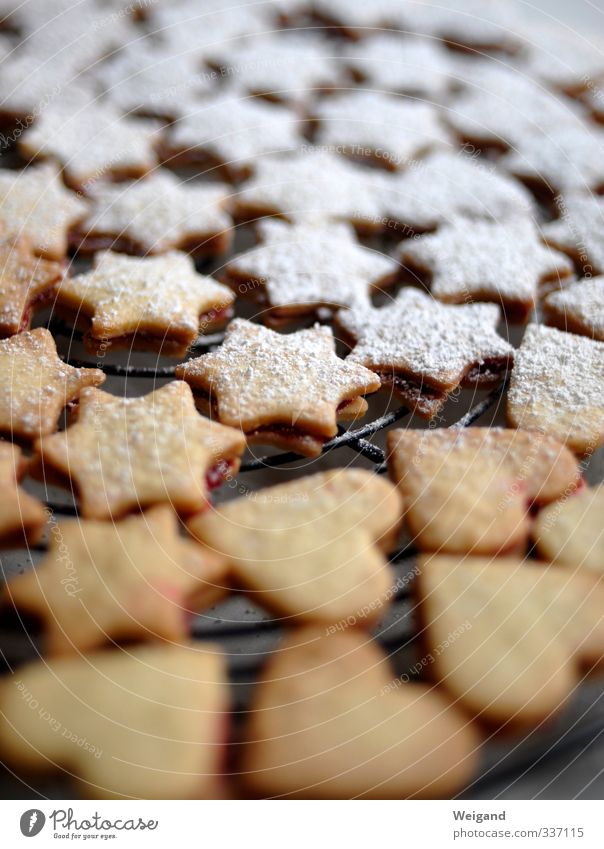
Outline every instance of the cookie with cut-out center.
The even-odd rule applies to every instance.
[[[228,327],[223,344],[217,350],[179,365],[175,374],[189,383],[211,415],[223,424],[241,428],[249,441],[265,444],[275,444],[308,456],[320,455],[324,442],[337,434],[337,419],[355,418],[366,411],[367,405],[361,395],[376,391],[380,385],[379,377],[356,363],[349,363],[336,356],[334,336],[330,328],[319,325],[284,335],[243,319],[234,319]]]
[[[313,119],[317,127],[314,138],[317,144],[331,148],[361,163],[375,165],[391,171],[397,171],[409,167],[414,161],[431,149],[446,146],[449,142],[449,135],[440,121],[438,112],[433,105],[370,91],[351,91],[323,99],[313,111]]]
[[[94,349],[95,345],[114,341],[120,344],[158,348],[168,353],[181,354],[203,332],[223,324],[229,315],[234,296],[228,288],[208,277],[198,274],[190,257],[183,253],[172,251],[161,256],[136,258],[110,252],[96,254],[93,270],[64,280],[57,288],[57,304],[79,317],[90,319],[87,343]]]
[[[550,326],[566,331],[590,337],[604,343],[604,276],[599,276],[594,278],[581,280],[548,295],[542,305],[545,322]]]
[[[276,220],[267,220],[259,225],[261,244],[235,257],[226,265],[223,276],[237,294],[251,296],[263,306],[262,318],[271,326],[277,326],[302,317],[315,316],[320,309],[359,306],[370,308],[370,291],[383,288],[394,281],[398,266],[395,260],[360,245],[356,240],[352,228],[344,224],[321,224],[303,223],[292,225]]]
[[[28,238],[3,235],[0,228],[0,337],[10,336],[29,327],[34,310],[49,299],[56,282],[60,280],[64,272],[62,264],[56,261],[46,260],[33,256]]]
[[[198,256],[217,256],[228,252],[232,242],[232,221],[226,209],[229,197],[227,186],[217,184],[183,183],[167,171],[159,170],[137,182],[113,185],[101,182],[90,189],[91,208],[88,214],[80,224],[72,239],[79,252],[89,252],[107,248],[132,254],[146,255],[161,254],[174,249],[184,250]]]
[[[329,635],[319,629],[305,628],[290,634],[271,657],[255,691],[244,734],[245,742],[241,766],[242,778],[254,792],[263,796],[321,798],[442,798],[453,794],[469,781],[477,767],[480,738],[472,723],[438,691],[421,684],[402,683],[379,646],[352,632]]]
[[[399,250],[400,261],[410,275],[428,283],[434,297],[446,303],[460,303],[476,300],[500,303],[508,320],[526,321],[537,302],[540,290],[545,284],[559,281],[573,275],[573,265],[565,255],[542,244],[537,228],[529,219],[521,218],[504,223],[481,221],[467,222],[462,220],[442,228],[438,232],[403,242]]]
[[[249,593],[279,615],[312,622],[334,623],[352,616],[353,624],[366,628],[382,616],[392,596],[392,577],[384,555],[394,543],[400,522],[402,506],[399,494],[390,483],[363,470],[341,469],[310,476],[261,490],[193,518],[188,525],[192,533],[208,547],[230,563],[236,580]]]
[[[604,504],[604,485],[593,488],[587,488],[572,497],[556,503],[541,511],[536,520],[533,535],[539,555],[549,561],[566,566],[573,570],[587,569],[600,575],[604,574],[604,559],[602,543]]]
[[[429,673],[467,710],[489,724],[515,726],[536,724],[551,717],[561,709],[583,678],[583,668],[592,669],[604,661],[604,590],[595,576],[513,558],[464,558],[436,556],[422,559],[416,585],[426,650],[435,656]]]
[[[179,512],[189,513],[206,508],[208,489],[219,484],[227,475],[237,470],[240,457],[245,447],[245,440],[240,431],[204,419],[196,410],[190,388],[183,381],[174,381],[142,397],[117,397],[95,389],[86,389],[81,393],[77,421],[65,431],[41,439],[37,444],[38,473],[72,486],[78,496],[81,515],[85,518],[100,519],[117,518],[130,511],[166,502]]]
[[[62,361],[58,356],[55,342],[50,332],[44,328],[36,328],[0,341],[0,431],[14,439],[28,441],[56,431],[61,412],[69,404],[77,399],[85,387],[98,386],[105,380],[105,375],[99,369],[75,368]]]
[[[67,233],[86,213],[87,205],[79,198],[64,187],[56,167],[50,163],[33,167],[17,172],[4,169],[0,171],[0,225],[7,234],[27,237],[35,254],[50,260],[59,260],[65,257],[67,249]]]
[[[541,325],[528,325],[522,343],[515,356],[507,402],[507,414],[510,425],[519,428],[539,430],[564,442],[577,454],[592,453],[604,440],[604,400],[601,389],[604,378],[604,343]]]
[[[4,602],[40,618],[44,624],[46,651],[52,655],[86,652],[109,641],[148,640],[186,641],[189,618],[197,611],[213,603],[225,592],[225,565],[223,559],[193,542],[179,536],[176,516],[168,506],[159,506],[142,515],[128,517],[117,523],[78,521],[60,522],[52,536],[49,552],[37,568],[13,579],[4,591]]]
[[[25,473],[28,465],[17,446],[4,442],[0,442],[0,544],[5,547],[35,544],[39,539],[46,521],[46,511],[42,504],[18,486],[18,482]]]
[[[567,254],[574,262],[582,277],[592,277],[596,274],[604,274],[604,198],[576,191],[556,198],[556,204],[560,213],[560,218],[543,225],[543,237],[547,244]]]
[[[555,438],[538,433],[490,428],[456,428],[424,431],[407,429],[392,431],[388,437],[388,462],[390,474],[402,493],[405,504],[407,527],[420,550],[456,553],[496,554],[525,544],[531,527],[530,509],[536,505],[548,504],[579,486],[580,474],[577,462],[569,450]]]
[[[208,644],[203,649],[193,646],[132,647],[126,652],[108,650],[77,657],[28,664],[3,677],[0,689],[0,750],[3,760],[21,772],[47,772],[51,768],[72,775],[82,796],[99,799],[166,799],[215,798],[223,792],[220,780],[225,747],[229,700],[225,664],[219,649]],[[39,709],[30,708],[37,702]]]
[[[417,289],[406,287],[387,306],[376,308],[370,305],[339,312],[337,319],[338,327],[354,347],[346,361],[359,363],[377,373],[382,384],[422,417],[431,418],[443,407],[449,393],[461,385],[484,386],[495,385],[513,362],[513,348],[496,333],[501,311],[495,304],[473,304],[453,305],[441,304]]]

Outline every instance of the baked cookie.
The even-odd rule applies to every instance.
[[[375,374],[355,363],[349,363],[336,356],[334,336],[330,328],[317,325],[285,336],[243,319],[234,319],[227,329],[224,342],[217,350],[186,362],[176,367],[176,376],[190,383],[207,414],[223,423],[241,429],[250,443],[270,444],[311,457],[320,455],[324,443],[337,434],[337,419],[354,419],[366,412],[367,404],[362,395],[376,391],[380,386],[380,380]]]
[[[107,650],[90,654],[83,658],[67,658],[26,665],[3,679],[0,689],[0,752],[3,760],[20,772],[33,773],[59,769],[75,778],[81,796],[99,799],[170,799],[214,798],[222,792],[220,785],[229,703],[225,664],[219,650],[211,645],[202,649],[192,646],[134,647],[125,652]]]
[[[314,475],[258,491],[195,517],[189,523],[190,531],[208,547],[231,564],[235,580],[254,598],[278,615],[304,621],[331,623],[342,621],[363,628],[371,627],[384,613],[393,594],[393,581],[385,555],[394,544],[401,517],[402,506],[399,494],[387,481],[364,470],[340,469]]]
[[[405,503],[407,528],[419,550],[433,552],[497,554],[526,544],[531,526],[530,509],[550,503],[574,490],[580,484],[580,470],[572,453],[553,437],[533,432],[471,427],[423,431],[407,429],[391,431],[388,436],[388,462],[390,475],[401,491]]]
[[[514,7],[492,0],[446,0],[437,4],[421,1],[409,3],[407,13],[410,31],[417,32],[440,38],[451,48],[472,53],[497,52],[518,53],[524,46],[524,36],[521,28],[522,18],[514,11]]]
[[[322,23],[334,28],[338,33],[354,39],[370,35],[377,30],[384,29],[398,29],[405,30],[408,19],[407,14],[408,8],[407,4],[398,0],[375,0],[371,3],[351,3],[346,0],[311,0],[311,9],[315,17]]]
[[[87,205],[79,198],[64,187],[56,167],[49,163],[17,172],[4,169],[0,170],[0,225],[5,233],[26,237],[37,255],[52,260],[59,260],[65,257],[67,249],[67,233],[86,213]]]
[[[101,343],[115,342],[119,345],[148,347],[181,356],[199,334],[224,324],[229,316],[234,296],[229,289],[210,278],[197,273],[190,257],[183,253],[172,251],[161,256],[136,258],[110,252],[96,254],[92,270],[72,278],[65,278],[57,288],[57,304],[76,316],[89,319],[88,343],[93,349]]]
[[[604,589],[595,577],[588,574],[572,574],[568,570],[514,559],[459,558],[438,556],[420,561],[420,572],[416,584],[426,650],[435,657],[429,671],[463,707],[483,721],[498,726],[535,725],[549,718],[561,708],[583,678],[582,667],[592,670],[604,658]]]
[[[556,203],[561,217],[543,225],[543,237],[547,244],[569,255],[579,270],[580,277],[591,277],[595,274],[604,274],[604,199],[594,195],[577,192],[573,192],[557,198]]]
[[[438,691],[421,684],[402,683],[378,645],[352,632],[327,636],[318,629],[306,628],[287,636],[278,652],[271,656],[255,693],[244,733],[245,745],[240,769],[243,780],[257,794],[270,797],[343,798],[444,798],[456,793],[470,780],[478,766],[479,735],[467,718]]]
[[[100,369],[74,368],[58,358],[55,342],[50,332],[43,328],[36,328],[0,341],[0,432],[19,441],[30,441],[53,432],[57,429],[60,414],[66,406],[77,399],[85,387],[101,385],[106,377]]]
[[[532,27],[527,53],[523,58],[522,66],[531,75],[536,77],[550,87],[555,88],[572,96],[584,95],[589,96],[590,88],[597,90],[597,86],[604,78],[603,44],[595,37],[595,33],[591,32],[587,36],[566,26],[547,25],[546,21],[541,21],[539,27]]]
[[[0,544],[4,547],[16,547],[35,544],[39,539],[46,521],[46,511],[42,504],[18,486],[18,481],[25,474],[28,464],[23,457],[19,448],[9,443],[0,441]]]
[[[218,184],[183,183],[166,170],[158,170],[149,176],[136,182],[114,185],[103,183],[96,184],[89,191],[91,205],[89,213],[81,223],[72,240],[79,252],[89,252],[108,248],[138,255],[159,254],[175,249],[181,249],[199,256],[220,256],[230,249],[232,241],[232,221],[226,209],[229,198],[228,189]]]
[[[132,516],[115,523],[73,520],[59,523],[52,534],[49,552],[37,568],[15,578],[5,587],[3,601],[40,618],[44,624],[46,651],[51,655],[87,652],[108,642],[162,640],[178,642],[187,641],[189,618],[197,611],[212,604],[225,593],[225,562],[217,555],[179,536],[176,516],[168,506],[159,506],[140,516]]]
[[[399,250],[400,261],[410,276],[427,284],[436,299],[450,303],[460,303],[476,300],[494,302],[500,304],[508,320],[526,321],[537,302],[541,290],[546,284],[557,282],[572,276],[574,266],[565,255],[542,244],[537,227],[528,218],[519,218],[503,223],[483,221],[467,222],[462,220],[442,228],[436,233],[403,242]]]
[[[570,332],[590,337],[604,343],[604,276],[599,276],[594,278],[581,280],[548,295],[544,301],[542,307],[545,321],[548,325]]]
[[[461,386],[489,386],[498,383],[513,361],[513,348],[496,332],[501,310],[494,304],[444,305],[417,289],[405,286],[391,303],[384,307],[360,306],[338,313],[337,325],[353,348],[346,361],[359,363],[377,373],[383,387],[388,389],[420,416],[431,419],[443,406],[450,392]]]
[[[197,413],[190,388],[183,381],[174,381],[144,396],[129,398],[117,397],[96,389],[86,389],[81,392],[77,422],[65,431],[39,440],[37,444],[38,473],[47,476],[57,475],[59,481],[75,489],[79,498],[80,513],[84,518],[99,519],[117,518],[130,511],[168,502],[180,513],[192,513],[207,506],[207,490],[238,469],[240,456],[245,448],[245,439],[239,431],[205,419]]]
[[[3,235],[0,229],[0,337],[10,336],[29,328],[34,310],[49,299],[56,283],[63,275],[64,271],[62,263],[42,259],[33,255],[28,238]]]
[[[225,267],[223,278],[237,294],[250,296],[263,307],[262,319],[271,326],[277,326],[310,316],[315,318],[326,309],[357,306],[366,309],[370,307],[370,294],[372,290],[383,288],[394,281],[399,264],[393,259],[360,245],[356,240],[352,228],[345,224],[330,223],[302,223],[293,225],[277,220],[268,220],[258,224],[261,244],[233,258]]]
[[[604,574],[604,559],[602,543],[602,517],[604,509],[604,485],[594,488],[586,488],[574,496],[541,511],[536,520],[533,535],[539,554],[545,559],[568,567],[574,571],[578,569],[587,569],[600,575]]]
[[[564,442],[578,454],[592,453],[604,440],[604,400],[601,389],[604,372],[604,343],[541,325],[528,325],[520,348],[516,353],[506,408],[510,426],[542,431]]]

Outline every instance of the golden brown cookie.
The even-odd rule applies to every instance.
[[[46,651],[51,655],[87,652],[108,642],[165,640],[183,643],[187,638],[189,619],[196,611],[213,603],[225,592],[225,568],[223,559],[199,545],[178,535],[178,521],[168,506],[158,506],[139,516],[128,517],[117,523],[78,521],[61,522],[54,527],[49,552],[37,568],[15,578],[4,591],[4,601],[44,621]]]
[[[319,455],[326,441],[337,434],[337,418],[355,418],[366,411],[367,405],[361,395],[378,390],[380,383],[378,377],[360,365],[346,362],[335,355],[335,339],[330,328],[317,325],[285,336],[243,319],[235,319],[229,324],[223,345],[215,351],[184,363],[176,368],[176,376],[185,380],[194,388],[201,402],[219,422],[243,429],[249,442],[275,444],[307,456]]]
[[[0,431],[14,439],[29,441],[51,433],[57,429],[59,417],[63,409],[77,398],[85,387],[101,385],[106,377],[100,369],[75,368],[65,363],[58,357],[55,342],[50,332],[44,328],[36,328],[0,341]]]
[[[99,519],[116,518],[129,511],[167,502],[178,512],[190,513],[206,507],[208,488],[215,486],[238,468],[239,458],[245,447],[245,438],[239,431],[205,419],[196,410],[190,388],[183,381],[174,381],[145,396],[128,398],[114,396],[96,389],[85,389],[81,394],[77,421],[65,431],[40,439],[37,444],[38,473],[53,478],[56,474],[64,485],[73,487],[78,495],[81,515],[86,518]]]
[[[0,751],[2,759],[23,774],[59,770],[74,777],[81,795],[99,799],[167,799],[213,798],[221,794],[220,781],[226,732],[226,714],[229,700],[224,661],[218,649],[208,646],[202,650],[194,646],[137,647],[125,652],[110,650],[84,656],[30,664],[3,678],[0,688]]]
[[[47,516],[43,505],[18,486],[18,481],[26,471],[27,464],[18,447],[0,440],[0,544],[5,547],[35,544],[40,538]]]
[[[251,712],[244,731],[245,744],[241,767],[243,781],[257,794],[276,797],[337,798],[444,798],[456,793],[469,781],[477,767],[480,739],[471,722],[437,690],[421,684],[403,683],[396,675],[383,652],[366,637],[349,632],[327,636],[320,629],[306,628],[288,636],[266,666],[251,706]]]
[[[525,544],[531,527],[530,509],[534,506],[547,504],[576,488],[580,480],[578,464],[570,451],[554,438],[540,433],[486,428],[421,430],[394,430],[388,435],[389,471],[404,497],[407,527],[420,550],[457,553],[496,554]]]
[[[235,578],[254,597],[279,614],[302,620],[332,623],[352,617],[355,625],[365,628],[382,615],[392,595],[391,578],[384,553],[393,545],[400,522],[402,506],[400,496],[390,483],[363,470],[334,470],[261,490],[193,518],[188,526],[196,537],[231,563]]]
[[[562,502],[553,504],[539,513],[532,533],[539,553],[544,559],[567,566],[572,570],[585,569],[604,575],[604,551],[602,542],[604,509],[604,485],[594,488],[587,488]]]

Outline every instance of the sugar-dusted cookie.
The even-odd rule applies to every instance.
[[[492,301],[501,305],[507,318],[511,320],[527,320],[538,299],[540,287],[549,282],[558,282],[573,274],[573,265],[565,255],[542,244],[537,228],[529,218],[521,218],[502,223],[483,221],[467,222],[462,220],[415,240],[405,240],[400,247],[399,254],[401,263],[410,275],[429,283],[431,292],[437,299],[451,303],[461,303],[470,300]]]
[[[27,545],[36,543],[40,537],[47,518],[43,505],[17,485],[27,468],[27,464],[18,447],[6,442],[0,442],[0,543],[3,547]]]
[[[567,566],[572,570],[587,569],[600,575],[604,574],[604,552],[602,543],[604,506],[604,485],[594,488],[586,488],[574,496],[541,511],[536,520],[533,533],[539,555],[549,561]]]
[[[263,796],[320,798],[440,798],[452,796],[468,782],[477,768],[480,738],[472,723],[437,690],[421,684],[402,683],[379,646],[352,632],[329,635],[319,629],[305,628],[290,634],[269,661],[256,690],[244,734],[245,743],[240,769],[242,778],[255,793]]]
[[[384,555],[394,544],[401,517],[402,503],[396,488],[383,479],[364,470],[340,469],[322,473],[261,490],[193,518],[189,525],[191,532],[208,547],[231,563],[235,578],[252,596],[280,615],[306,621],[333,623],[346,620],[348,624],[369,627],[385,612],[392,594],[392,577]]]
[[[19,172],[4,169],[0,171],[0,224],[5,232],[19,236],[26,236],[36,254],[51,260],[60,260],[66,255],[68,230],[82,218],[87,210],[87,205],[64,187],[55,166],[50,163],[28,168]]]
[[[0,756],[16,770],[26,773],[60,769],[76,779],[80,795],[99,799],[167,799],[214,798],[222,793],[220,782],[225,746],[229,700],[224,661],[218,648],[190,646],[134,647],[125,652],[109,650],[78,657],[29,664],[3,677],[0,689]]]
[[[393,430],[388,437],[388,461],[390,473],[403,495],[406,511],[406,524],[420,550],[457,553],[496,554],[526,543],[531,525],[530,510],[533,506],[547,504],[574,490],[579,485],[580,475],[577,463],[570,451],[554,438],[539,433],[488,428],[422,430]]]
[[[108,248],[134,254],[160,254],[173,249],[182,249],[199,256],[221,255],[230,248],[232,240],[232,221],[226,209],[229,195],[226,187],[219,184],[183,183],[169,172],[162,169],[143,179],[134,182],[114,185],[100,182],[90,189],[91,208],[89,213],[79,226],[72,240],[79,251],[92,251]]]
[[[531,75],[543,81],[547,86],[556,88],[573,96],[580,95],[589,97],[590,89],[596,93],[604,77],[603,43],[597,39],[595,32],[585,34],[567,26],[550,24],[543,20],[538,27],[531,28],[530,39],[527,44],[527,52],[523,58],[522,67]]]
[[[564,442],[577,454],[592,453],[604,440],[604,399],[601,389],[604,378],[604,343],[548,327],[532,324],[527,327],[520,349],[516,352],[507,403],[508,421],[513,427],[540,430]]]
[[[4,602],[40,618],[44,624],[46,651],[52,655],[86,652],[110,641],[156,640],[185,641],[188,633],[188,620],[193,613],[215,602],[225,591],[225,564],[222,558],[192,541],[179,537],[177,518],[168,506],[158,506],[139,516],[132,516],[115,523],[74,520],[59,523],[51,539],[49,552],[38,567],[10,581],[4,592]]]
[[[228,327],[224,342],[217,350],[188,361],[177,367],[176,376],[185,380],[194,388],[201,402],[211,416],[224,424],[241,428],[250,442],[277,445],[307,456],[317,456],[328,439],[336,435],[338,418],[355,418],[366,411],[367,405],[361,395],[376,391],[380,385],[379,377],[356,363],[349,363],[336,356],[334,336],[330,328],[319,325],[284,335],[243,319],[234,319]]]
[[[268,324],[277,325],[307,316],[315,316],[320,308],[370,307],[370,290],[384,287],[393,281],[399,264],[393,259],[360,245],[356,240],[352,228],[342,223],[301,223],[293,226],[278,220],[267,220],[259,225],[261,244],[229,260],[223,273],[225,281],[239,294],[251,296],[264,307],[262,317]]]
[[[556,203],[560,213],[560,218],[543,225],[543,237],[547,244],[568,254],[575,263],[582,277],[591,277],[595,274],[604,274],[604,199],[598,196],[577,191],[566,194],[557,198]]]
[[[338,327],[354,347],[347,361],[357,362],[377,373],[384,388],[388,388],[420,416],[430,418],[442,408],[449,393],[460,385],[488,385],[497,383],[513,362],[513,348],[495,331],[501,315],[496,304],[471,304],[453,305],[441,304],[425,293],[410,287],[404,287],[394,300],[384,307],[360,306],[338,313]]]
[[[209,169],[216,169],[227,178],[236,180],[251,176],[260,158],[270,153],[282,153],[296,149],[303,140],[298,130],[299,118],[289,109],[232,91],[215,94],[192,107],[177,121],[168,127],[160,146],[163,160],[168,166],[194,165]]]
[[[351,3],[346,0],[311,0],[311,10],[320,22],[332,27],[342,34],[355,39],[369,35],[382,29],[406,29],[407,20],[408,4],[399,0],[374,0],[370,3]]]
[[[172,251],[161,256],[137,258],[110,252],[102,252],[96,255],[93,269],[83,274],[64,279],[57,288],[57,303],[71,312],[90,318],[89,341],[92,346],[101,342],[121,341],[129,345],[155,346],[167,353],[182,354],[195,339],[200,331],[205,331],[224,323],[228,317],[234,297],[229,289],[210,278],[197,273],[191,258],[183,253]]]
[[[604,276],[599,276],[591,279],[581,280],[548,295],[542,305],[544,317],[546,323],[559,329],[582,335],[588,336],[604,343]]]
[[[407,30],[443,39],[449,47],[474,53],[492,52],[501,52],[516,53],[523,48],[525,39],[521,26],[523,19],[514,8],[513,4],[505,4],[495,0],[439,0],[438,4],[424,0],[403,4],[409,24]]]
[[[116,518],[131,510],[168,502],[179,512],[188,513],[203,509],[207,503],[207,489],[238,468],[239,458],[245,447],[245,439],[240,432],[203,418],[196,411],[190,388],[183,381],[174,381],[145,396],[128,398],[114,396],[96,389],[86,389],[81,394],[77,421],[65,431],[42,439],[37,445],[39,472],[52,478],[57,473],[61,482],[70,484],[78,493],[81,516],[94,519]]]
[[[317,128],[314,138],[318,144],[331,148],[361,163],[376,165],[391,171],[405,169],[429,150],[447,145],[450,137],[440,120],[438,111],[430,104],[372,91],[350,91],[323,99],[313,111],[312,115]]]
[[[28,238],[5,235],[0,228],[0,337],[10,336],[29,327],[32,315],[36,308],[49,299],[55,284],[63,276],[64,270],[61,263],[33,256]]]
[[[463,558],[438,556],[422,559],[416,584],[426,651],[435,655],[429,671],[463,707],[487,723],[498,725],[533,725],[549,718],[561,708],[583,677],[582,666],[592,669],[604,660],[604,589],[594,576],[514,559]]]

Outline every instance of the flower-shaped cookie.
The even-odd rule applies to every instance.
[[[43,505],[18,486],[18,481],[26,471],[27,465],[18,447],[6,442],[0,442],[0,544],[4,547],[35,544],[41,535],[47,516]]]
[[[63,275],[63,267],[61,263],[35,257],[32,253],[29,241],[24,237],[4,236],[0,231],[0,337],[13,335],[29,327],[34,309],[48,299],[56,283]]]

